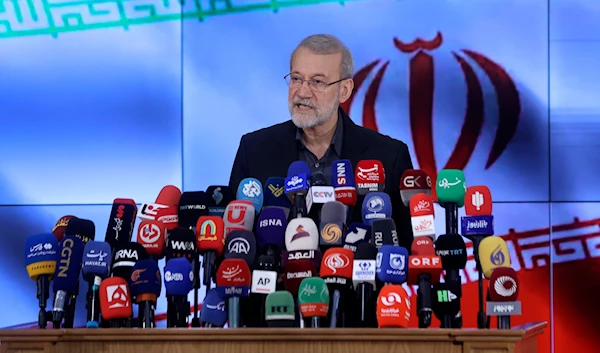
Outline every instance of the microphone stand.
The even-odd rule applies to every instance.
[[[194,304],[193,317],[191,322],[191,326],[197,328],[201,327],[200,322],[198,306],[199,302],[200,274],[199,253],[195,253],[195,258],[192,264],[193,268],[194,276],[193,286],[194,290]]]
[[[366,313],[374,313],[377,311],[370,305],[372,302],[372,297],[374,289],[372,285],[368,283],[358,283],[357,290],[358,294],[360,303],[360,316],[358,319],[358,327],[372,327],[377,328],[376,318],[374,321],[373,316]]]
[[[483,292],[483,275],[479,256],[479,252],[478,248],[482,239],[482,236],[474,236],[472,240],[473,242],[473,250],[476,263],[476,267],[478,271],[478,301],[479,307],[477,317],[477,327],[480,329],[486,328],[486,315],[484,307]]]
[[[77,286],[75,292],[71,294],[69,302],[67,306],[66,305],[65,316],[63,326],[63,328],[73,328],[74,322],[74,318],[76,306],[76,300],[78,295],[79,289],[79,279],[77,282]]]
[[[43,276],[38,276],[37,281],[37,297],[39,300],[39,308],[40,308],[38,316],[38,325],[41,329],[45,329],[47,325],[48,317],[46,311],[47,305],[47,301],[49,297],[49,277],[45,275],[41,275]]]
[[[446,234],[459,234],[458,229],[458,207],[456,203],[444,203],[446,226]],[[451,269],[446,271],[445,282],[450,284],[454,287],[460,291],[457,294],[459,301],[462,295],[461,284],[461,278],[458,269]],[[447,328],[462,328],[462,316],[461,319],[451,318],[452,325]],[[446,320],[444,317],[444,321]]]

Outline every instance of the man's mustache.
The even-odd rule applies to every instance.
[[[294,99],[293,102],[296,105],[300,104],[313,108],[317,107],[309,100],[303,99]]]

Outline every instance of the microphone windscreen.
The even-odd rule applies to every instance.
[[[325,203],[322,207],[321,212],[321,223],[346,223],[346,208],[341,202],[335,201],[330,201]]]
[[[518,279],[516,271],[509,267],[500,267],[495,269],[494,269],[490,278],[489,284],[490,300],[497,302],[505,302],[516,301],[518,297],[519,289]]]
[[[356,250],[357,246],[363,243],[369,243],[371,240],[371,226],[361,223],[352,223],[347,227],[346,232],[344,236],[344,247],[348,248],[352,250]]]
[[[94,223],[90,220],[82,219],[77,217],[70,219],[68,225],[66,226],[64,235],[73,236],[81,240],[84,244],[91,240],[95,240],[95,227]],[[133,219],[135,217],[134,213]]]
[[[355,175],[356,187],[359,195],[365,195],[372,192],[384,191],[385,185],[385,171],[382,162],[378,160],[360,160],[357,164]]]
[[[179,226],[188,228],[196,226],[197,222],[200,217],[208,215],[208,205],[210,202],[209,196],[203,191],[197,191],[195,192],[186,192],[182,193],[179,203],[178,220]]]
[[[313,219],[301,217],[302,218],[295,218],[290,220],[286,228],[285,239],[286,248],[288,251],[303,250],[313,250],[318,248],[319,242],[319,231]]]
[[[264,192],[264,196],[263,207],[270,207],[274,206],[289,209],[291,208],[291,204],[289,199],[284,192],[285,178],[281,177],[269,177],[266,182],[263,192]]]
[[[190,262],[184,258],[172,258],[167,261],[164,270],[164,282],[167,295],[183,296],[188,294],[193,288],[193,282],[194,276]]]
[[[464,204],[464,198],[466,191],[466,186],[464,173],[460,170],[456,169],[443,169],[438,173],[438,177],[436,183],[436,194],[439,204],[443,206],[448,203],[453,203],[462,208]]]
[[[110,277],[103,280],[100,285],[99,291],[100,303],[100,307],[103,320],[124,319],[128,318],[132,316],[132,309],[130,293],[128,285],[125,279],[118,277]]]
[[[425,171],[421,170],[407,169],[402,175],[400,185],[400,192],[401,198],[405,206],[409,206],[409,203],[416,194],[423,193],[431,197],[432,191],[432,184],[431,179]]]
[[[443,321],[444,316],[450,316],[453,318],[457,315],[460,310],[460,298],[457,294],[452,291],[452,287],[447,283],[442,282],[438,282],[433,285],[433,302],[432,309],[436,317],[441,321]]]
[[[353,170],[351,160],[338,160],[333,162],[332,163],[332,177],[331,184],[334,188],[343,187],[356,187]]]
[[[373,222],[371,229],[371,241],[378,249],[385,245],[394,245],[399,246],[399,240],[394,220],[391,218],[384,219],[379,219]]]
[[[147,253],[142,244],[130,242],[128,243],[120,244],[114,248],[111,273],[114,276],[120,277],[124,279],[128,279],[135,264],[135,263],[148,257]]]
[[[252,203],[246,200],[234,200],[227,205],[224,216],[225,232],[225,237],[233,230],[241,230],[252,231],[254,225],[255,213],[255,209]]]
[[[330,297],[328,288],[325,282],[322,278],[314,277],[306,278],[301,282],[298,293],[299,309],[303,317],[326,317],[329,310]]]
[[[377,255],[378,251],[376,247],[372,244],[368,243],[362,243],[357,246],[356,252],[354,254],[354,259],[357,260],[376,260]]]
[[[318,270],[321,262],[322,257],[322,253],[318,248],[313,250],[307,250],[285,251],[283,252],[282,257],[281,265],[283,269],[287,265],[288,261],[303,260],[310,260],[316,270]]]
[[[177,187],[172,185],[168,185],[163,187],[159,193],[156,199],[155,203],[161,205],[178,207],[180,199],[182,194],[181,190]]]
[[[328,186],[328,184],[325,177],[323,173],[319,171],[318,171],[311,175],[310,180],[310,185],[311,187],[318,186]]]
[[[444,270],[456,270],[463,269],[466,265],[467,259],[466,246],[461,236],[457,234],[442,234],[436,239],[435,245],[436,255],[441,256],[442,264]]]
[[[139,223],[136,241],[146,249],[147,255],[161,258],[164,254],[166,238],[167,228],[164,223],[156,220],[145,220]]]
[[[31,279],[36,280],[40,276],[48,276],[52,277],[55,274],[57,262],[57,251],[59,245],[55,236],[53,233],[43,233],[29,236],[26,240],[25,245],[25,263],[28,274]]]
[[[235,297],[243,297],[249,295],[251,283],[251,272],[247,262],[242,259],[235,259],[226,259],[222,261],[217,270],[216,281],[217,290],[220,296],[224,298]]]
[[[390,218],[392,214],[392,209],[391,200],[388,194],[381,192],[371,192],[364,198],[362,206],[362,215],[363,223],[371,226],[374,221],[379,219]]]
[[[491,192],[487,186],[469,186],[466,191],[464,201],[465,212],[467,216],[486,215],[491,215],[493,206],[492,201]]]
[[[104,240],[110,244],[113,249],[119,244],[127,243],[131,241],[137,213],[137,207],[135,203],[132,199],[123,199],[117,198],[113,202]],[[70,224],[75,220],[73,219],[68,223]]]
[[[88,282],[93,282],[96,275],[101,278],[105,278],[109,276],[110,272],[112,256],[112,252],[109,244],[105,242],[94,241],[90,241],[85,244],[83,252],[84,251],[82,272],[83,278]]]
[[[258,218],[256,229],[256,234],[258,246],[262,248],[269,245],[272,245],[280,249],[285,246],[285,235],[287,223],[287,219],[284,210],[280,208],[264,208]]]
[[[302,161],[294,161],[289,165],[288,169],[287,176],[290,177],[294,175],[305,174],[309,179],[311,176],[311,172],[310,168],[306,162]]]
[[[433,241],[428,237],[419,237],[414,239],[411,248],[411,255],[428,256],[432,256],[436,255]]]
[[[196,238],[194,233],[191,229],[184,227],[177,227],[170,232],[167,244],[166,245],[166,260],[179,257],[187,258],[190,263],[195,260],[197,252],[196,247]]]
[[[217,256],[222,256],[224,248],[225,238],[225,228],[223,218],[216,216],[203,216],[198,219],[196,227],[196,235],[197,239],[196,244],[199,253],[204,253],[208,251],[214,251]]]
[[[391,245],[383,245],[379,250],[376,257],[376,271],[378,279],[383,282],[395,284],[403,284],[407,280],[408,260],[408,250],[402,247]]]
[[[329,277],[340,277],[348,279],[352,279],[352,269],[354,258],[354,252],[348,249],[342,248],[330,248],[324,252],[320,270],[320,275],[322,278]]]
[[[53,228],[52,232],[58,242],[60,242],[64,236],[66,228],[68,224],[70,219],[75,218],[75,216],[69,215],[62,217],[58,220]]]
[[[53,288],[54,292],[61,290],[70,293],[75,293],[77,290],[78,283],[83,256],[83,250],[84,246],[82,241],[74,236],[70,235],[65,235],[58,246],[58,262],[53,282]]]
[[[410,317],[411,307],[410,300],[406,291],[401,285],[385,285],[381,290],[377,299],[376,311],[377,315],[377,320],[379,328],[388,328],[392,327],[397,328],[408,328]]]
[[[157,297],[160,295],[162,287],[162,278],[156,261],[152,259],[145,259],[137,262],[132,269],[129,279],[129,289],[130,287],[132,297],[136,298],[136,302],[148,301],[152,302],[156,302]]]
[[[240,183],[238,187],[236,195],[236,199],[241,200],[246,200],[251,202],[257,211],[261,210],[264,200],[263,188],[261,183],[258,179],[254,178],[244,178]]]
[[[209,209],[213,207],[222,207],[224,211],[224,209],[229,203],[235,199],[234,191],[228,186],[222,186],[212,185],[207,188],[206,193],[209,198],[208,203]]]
[[[256,256],[256,249],[257,251],[256,241],[253,233],[248,231],[236,231],[231,232],[226,238],[224,255],[225,259],[242,259],[250,266],[254,263]]]
[[[482,270],[485,277],[489,280],[495,268],[504,267],[511,267],[511,262],[507,244],[501,237],[495,236],[490,236],[485,238],[480,242],[478,250],[479,250],[479,257]]]
[[[155,220],[159,221],[165,225],[168,232],[174,229],[179,226],[178,219],[178,206],[169,206],[164,208],[159,209],[156,213]]]
[[[269,325],[269,327],[278,327],[271,321],[286,321],[295,322],[295,305],[293,297],[291,293],[287,291],[277,291],[267,295],[265,303],[265,319]]]
[[[227,320],[227,313],[225,309],[225,301],[218,293],[217,288],[212,288],[207,292],[202,305],[200,312],[200,319],[202,323],[206,324],[210,324],[217,327],[223,327]]]
[[[312,261],[308,260],[294,260],[287,262],[284,268],[284,288],[288,291],[294,296],[298,296],[298,291],[300,284],[304,279],[317,276],[316,269]]]

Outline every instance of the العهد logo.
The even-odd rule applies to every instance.
[[[521,103],[519,93],[513,80],[502,66],[480,53],[467,49],[452,51],[453,57],[457,62],[465,79],[467,92],[466,97],[465,117],[458,140],[446,164],[442,169],[464,169],[470,160],[483,130],[484,119],[487,119],[482,85],[471,63],[475,62],[485,74],[494,88],[498,112],[498,124],[493,143],[484,168],[489,169],[502,154],[516,133],[521,113]],[[428,41],[418,38],[409,44],[394,38],[394,45],[403,54],[414,54],[409,62],[408,93],[410,127],[415,152],[419,167],[427,173],[433,180],[437,179],[437,166],[433,141],[434,87],[438,87],[434,73],[434,58],[429,52],[439,48],[443,42],[442,33],[438,32],[434,39]],[[368,86],[362,109],[362,125],[367,128],[379,131],[375,105],[381,92],[380,87],[391,61],[376,59],[358,70],[353,77],[355,84],[352,96],[341,107],[349,114],[356,95],[362,94],[361,89],[369,77],[374,77]],[[378,66],[376,73],[371,75]]]

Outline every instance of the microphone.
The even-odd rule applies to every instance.
[[[419,328],[427,328],[431,325],[432,311],[432,297],[431,299],[432,283],[438,283],[442,272],[442,265],[441,258],[435,255],[435,250],[432,240],[428,237],[417,237],[413,242],[411,251],[412,255],[409,258],[409,262],[408,281],[409,285],[417,285],[417,311],[419,319]]]
[[[164,223],[154,220],[144,220],[139,225],[136,240],[146,251],[147,255],[156,260],[163,258],[165,249],[167,229]]]
[[[62,217],[58,220],[53,228],[52,232],[58,242],[60,242],[64,236],[66,228],[68,224],[70,219],[74,218],[76,217],[71,215],[67,215]]]
[[[265,317],[268,327],[295,327],[295,308],[293,296],[289,291],[276,291],[267,295],[265,309]]]
[[[311,218],[295,218],[290,220],[286,228],[285,239],[286,248],[288,251],[305,250],[312,250],[318,248],[319,240],[319,232],[315,223]]]
[[[25,259],[26,267],[29,277],[36,282],[37,288],[37,296],[39,304],[38,326],[41,328],[46,328],[47,322],[47,318],[46,309],[49,296],[49,284],[56,271],[58,243],[55,234],[51,233],[43,233],[29,236],[26,240],[25,245]]]
[[[291,204],[289,199],[284,193],[285,189],[284,187],[285,183],[285,179],[282,177],[269,177],[266,181],[265,186],[263,192],[264,192],[263,209],[270,208],[280,208],[285,212],[286,220],[289,215]]]
[[[378,160],[362,160],[358,162],[355,173],[355,177],[358,195],[366,195],[372,192],[382,192],[385,188],[385,171],[382,162]]]
[[[334,188],[332,186],[328,186],[322,173],[319,172],[312,175],[310,179],[310,185],[311,185],[306,198],[306,207],[311,219],[312,218],[318,221],[323,204],[334,201],[336,200]]]
[[[129,288],[126,280],[120,277],[110,277],[105,279],[101,282],[99,290],[100,294],[100,307],[103,320],[110,320],[110,327],[115,328],[121,327],[120,322],[123,320],[129,319],[132,315],[132,308]]]
[[[239,303],[240,297],[245,297],[249,295],[251,280],[250,268],[245,260],[238,258],[230,258],[222,261],[218,269],[217,274],[216,287],[219,295],[224,298],[228,298],[228,316],[229,328],[240,328],[240,310]]]
[[[111,248],[114,251],[118,244],[128,243],[131,241],[137,213],[137,206],[134,200],[130,199],[116,198],[113,203],[105,236],[105,241],[110,244]],[[71,223],[73,219],[68,222]]]
[[[454,169],[444,169],[439,172],[436,184],[436,194],[439,205],[445,209],[446,221],[446,234],[458,234],[458,208],[464,206],[464,198],[466,191],[466,186],[464,173],[460,170]]]
[[[328,288],[324,280],[317,277],[312,277],[310,278],[306,278],[300,283],[298,298],[300,312],[304,318],[311,318],[311,328],[320,328],[320,319],[328,315],[330,298]]]
[[[408,262],[408,250],[405,248],[393,245],[383,245],[379,250],[376,256],[376,273],[378,279],[386,284],[395,284],[400,285],[406,282],[407,278]]]
[[[489,293],[491,299],[487,303],[487,311],[490,316],[497,316],[498,320],[497,329],[511,329],[510,316],[521,315],[521,302],[516,300],[518,296],[518,291],[519,287],[517,274],[515,270],[509,267],[500,267],[493,270],[490,280]]]
[[[349,321],[345,310],[347,303],[342,301],[342,294],[348,295],[348,291],[350,290],[353,271],[354,254],[351,250],[342,248],[330,248],[323,253],[320,275],[324,280],[328,287],[330,293],[332,293],[330,308],[330,328],[338,327],[338,320],[341,327],[345,327]]]
[[[283,251],[281,268],[285,268],[289,262],[294,261],[306,260],[310,261],[314,269],[317,270],[319,269],[322,258],[322,252],[318,249],[311,250],[305,250]]]
[[[100,310],[99,287],[103,279],[109,277],[111,265],[112,254],[111,249],[109,244],[105,242],[90,241],[84,245],[83,254],[84,252],[83,261],[82,274],[84,279],[89,283],[89,287],[86,299],[87,316],[86,328],[99,328]]]
[[[487,317],[484,308],[483,274],[482,273],[479,254],[479,247],[482,239],[486,237],[494,234],[492,210],[492,200],[490,190],[485,186],[472,186],[467,189],[465,196],[465,210],[466,216],[461,218],[461,232],[463,236],[469,239],[473,242],[473,251],[478,272],[478,304],[479,309],[477,318],[478,328],[485,328]]]
[[[378,249],[385,245],[392,245],[399,246],[399,240],[394,220],[391,218],[385,218],[374,221],[371,227],[371,240],[374,245]]]
[[[186,192],[182,193],[179,203],[178,220],[180,227],[191,228],[195,227],[200,217],[208,215],[208,205],[210,202],[210,197],[203,191],[199,191],[195,192]]]
[[[222,218],[218,216],[203,216],[198,219],[196,230],[196,246],[203,259],[203,283],[206,287],[207,291],[211,288],[214,274],[216,270],[217,257],[223,256],[225,237],[225,226]]]
[[[222,186],[212,185],[207,188],[206,193],[208,196],[208,201],[207,205],[208,209],[208,216],[217,216],[222,218],[224,214],[226,206],[235,199],[233,190],[228,186]]]
[[[435,240],[435,236],[434,205],[432,197],[424,193],[414,194],[410,201],[409,207],[411,218],[411,223],[413,230],[414,237],[421,237],[425,236]]]
[[[129,281],[129,286],[132,296],[138,305],[138,324],[139,328],[154,328],[155,324],[154,315],[156,307],[157,298],[161,292],[161,277],[157,262],[152,259],[139,260],[134,266]],[[187,272],[191,283],[191,273]]]
[[[191,263],[195,260],[197,255],[196,246],[196,237],[193,231],[189,228],[180,226],[172,230],[170,233],[165,252],[167,261],[173,258],[184,257]]]
[[[132,269],[136,262],[148,258],[145,248],[141,244],[130,242],[128,243],[118,244],[113,251],[112,267],[111,272],[112,276],[120,277],[127,280],[131,274]]]
[[[341,202],[335,201],[331,201],[324,204],[321,211],[320,234],[320,241],[319,243],[322,247],[343,246],[343,234],[345,229],[346,213],[345,207]]]
[[[309,167],[304,161],[295,161],[289,165],[287,176],[284,180],[284,191],[286,195],[291,201],[293,207],[292,214],[294,217],[300,217],[307,216],[308,212],[306,209],[306,194],[309,189],[309,180],[311,176],[311,172]]]
[[[65,318],[65,308],[69,307],[73,295],[78,291],[78,283],[83,256],[83,250],[84,246],[82,241],[73,235],[66,234],[58,246],[58,266],[54,274],[53,289],[55,293],[52,315],[53,328],[59,329],[64,316]]]
[[[363,223],[368,225],[372,225],[373,221],[378,219],[389,218],[392,216],[392,206],[391,201],[389,195],[383,192],[372,192],[367,194],[363,201],[362,208],[362,215]]]
[[[313,261],[306,259],[301,259],[297,260],[291,260],[284,265],[283,277],[284,289],[290,292],[296,299],[298,296],[298,292],[301,282],[306,278],[314,277],[318,276],[317,267]],[[298,323],[301,328],[304,328],[303,316],[299,310],[299,319]]]
[[[501,237],[495,236],[491,236],[483,239],[479,246],[479,252],[482,271],[486,279],[490,279],[493,271],[497,268],[506,267],[511,267],[511,262],[507,244]]]
[[[256,256],[256,241],[253,233],[248,231],[232,231],[226,238],[224,259],[241,259],[245,261],[249,268],[254,264]],[[236,316],[238,319],[238,328],[241,322],[246,326],[250,327],[255,325],[247,315],[249,309],[254,306],[249,303],[246,299],[250,294],[246,294],[243,300],[238,296],[230,299],[229,302],[236,302],[235,307],[236,305],[238,313]],[[265,310],[261,307],[257,312],[261,313]],[[230,327],[234,327],[231,323],[230,321]],[[246,309],[246,311],[242,311],[242,309]]]
[[[385,285],[381,290],[377,299],[376,314],[377,312],[377,321],[379,328],[408,328],[409,326],[411,306],[409,296],[403,287],[399,285]]]
[[[213,289],[208,290],[205,296],[203,304],[200,311],[200,318],[203,327],[218,327],[222,328],[225,324],[227,320],[227,313],[225,309],[225,302],[223,298],[219,295],[216,288],[211,288]]]
[[[256,237],[259,248],[263,249],[265,254],[273,256],[285,246],[285,235],[287,223],[285,212],[282,208],[264,208],[258,218],[256,229]]]
[[[234,200],[227,205],[224,216],[225,236],[226,236],[233,230],[239,230],[252,231],[254,225],[255,213],[255,209],[252,203],[246,200]]]
[[[187,299],[189,293],[193,288],[193,282],[194,276],[190,262],[184,257],[178,257],[167,260],[164,270],[164,281],[166,292],[168,306],[167,313],[167,327],[188,327],[190,311],[190,304]]]
[[[179,226],[178,219],[178,206],[169,206],[158,210],[156,216],[156,220],[164,224],[168,232]],[[168,233],[167,233],[164,240],[168,237]]]
[[[376,288],[376,264],[377,250],[373,244],[367,243],[360,243],[357,247],[354,257],[352,269],[352,275],[353,287],[355,288],[360,306],[360,316],[358,320],[359,327],[377,327],[376,315],[375,314],[376,310],[373,299],[373,294]]]
[[[399,188],[402,201],[407,208],[414,196],[418,194],[425,194],[430,197],[432,193],[432,184],[431,179],[427,173],[422,170],[408,169],[402,174]]]
[[[168,185],[163,187],[160,192],[156,199],[155,204],[148,203],[142,204],[141,208],[137,216],[142,220],[150,220],[148,221],[156,220],[158,210],[171,206],[172,207],[177,207],[182,194],[181,190],[177,187],[172,185]]]
[[[253,205],[255,210],[261,210],[263,205],[264,199],[263,189],[261,183],[258,179],[254,178],[244,178],[240,183],[237,190],[236,199],[241,200],[245,200],[250,201]]]
[[[437,239],[435,243],[436,254],[441,257],[442,267],[445,272],[444,280],[447,285],[457,296],[456,304],[458,307],[458,311],[460,314],[460,299],[462,295],[461,280],[459,273],[459,270],[464,269],[467,261],[466,246],[462,237],[458,234],[442,234]],[[451,323],[451,328],[461,328],[462,324],[462,315],[460,315],[453,319],[449,319]]]
[[[356,252],[358,246],[363,243],[370,243],[371,239],[371,227],[362,223],[351,223],[347,228],[344,237],[344,245],[343,247],[351,250]]]
[[[433,285],[433,295],[434,299],[433,304],[433,312],[436,317],[441,323],[440,328],[453,328],[452,319],[458,315],[460,311],[460,295],[454,291],[453,287],[447,283],[439,282]]]
[[[356,206],[357,196],[356,182],[355,183],[352,165],[350,160],[337,160],[332,163],[332,180],[331,184],[334,188],[335,194],[335,200],[340,202],[347,207],[347,219],[351,219],[351,207]]]

